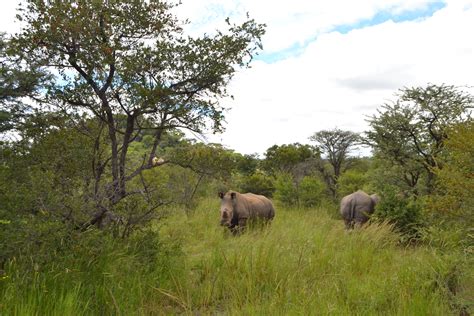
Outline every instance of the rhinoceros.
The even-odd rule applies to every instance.
[[[221,200],[220,212],[221,216],[220,224],[229,228],[233,233],[242,230],[246,227],[248,221],[256,220],[259,219],[268,222],[274,218],[275,214],[275,210],[271,201],[264,196],[250,193],[241,194],[241,193],[233,191],[229,191],[226,193],[220,192],[219,196]]]
[[[362,190],[360,190],[353,193],[342,198],[340,205],[340,212],[344,220],[346,229],[350,229],[354,227],[354,225],[359,226],[368,221],[369,217],[374,211],[376,203],[381,199],[375,194],[370,196]]]
[[[374,203],[374,207],[379,203],[381,198],[380,197],[379,195],[375,193],[375,194],[370,195],[370,197]]]

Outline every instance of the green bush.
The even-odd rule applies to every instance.
[[[249,176],[244,176],[240,185],[242,192],[249,192],[263,195],[269,197],[273,196],[273,193],[275,189],[273,183],[272,179],[268,176],[260,172],[257,172]]]
[[[325,185],[318,177],[305,176],[299,184],[299,191],[298,189],[300,203],[306,207],[312,207],[321,205],[324,198],[325,189]]]
[[[387,221],[393,224],[398,231],[402,234],[404,240],[410,241],[408,240],[418,239],[420,236],[422,225],[422,208],[420,202],[411,198],[405,198],[397,194],[395,188],[386,188],[381,194],[381,201],[377,204],[375,212],[371,219],[381,221]]]
[[[285,205],[298,205],[298,193],[293,181],[293,179],[291,175],[287,173],[281,173],[277,175],[275,182],[275,187],[274,198],[278,201]]]
[[[150,300],[156,300],[155,288],[172,282],[172,274],[179,273],[182,266],[182,254],[179,243],[168,241],[163,241],[155,230],[148,228],[135,232],[126,239],[114,238],[110,232],[93,228],[86,231],[73,230],[58,221],[32,219],[28,221],[2,221],[2,228],[8,227],[8,234],[2,233],[1,238],[2,242],[3,270],[0,280],[0,314],[14,315],[18,314],[39,315],[88,315],[133,314],[140,310]]]
[[[338,196],[343,197],[359,190],[364,190],[366,185],[368,181],[366,173],[360,171],[354,170],[348,170],[339,177],[338,182]]]

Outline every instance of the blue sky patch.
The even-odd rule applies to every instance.
[[[334,32],[338,32],[342,34],[346,34],[353,30],[360,29],[381,24],[390,20],[396,23],[399,23],[409,21],[413,21],[430,17],[437,11],[442,9],[446,6],[446,2],[441,1],[431,3],[424,8],[408,11],[404,11],[398,14],[395,14],[387,10],[378,12],[371,19],[364,19],[352,24],[338,25],[327,31],[327,33]],[[254,59],[262,61],[270,64],[292,57],[296,57],[303,53],[306,48],[309,44],[317,39],[317,35],[313,38],[311,38],[302,43],[295,43],[289,47],[279,51],[267,53],[263,52]]]

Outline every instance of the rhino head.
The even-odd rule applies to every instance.
[[[219,196],[221,200],[220,213],[221,216],[220,223],[222,226],[231,227],[233,223],[232,224],[232,220],[234,216],[234,210],[236,198],[236,192],[226,192],[228,193],[219,192]]]

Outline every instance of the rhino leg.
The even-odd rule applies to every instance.
[[[345,227],[348,230],[353,229],[354,225],[354,224],[353,220],[348,219],[344,219]]]
[[[239,227],[245,227],[247,223],[247,218],[239,218],[238,223]]]

